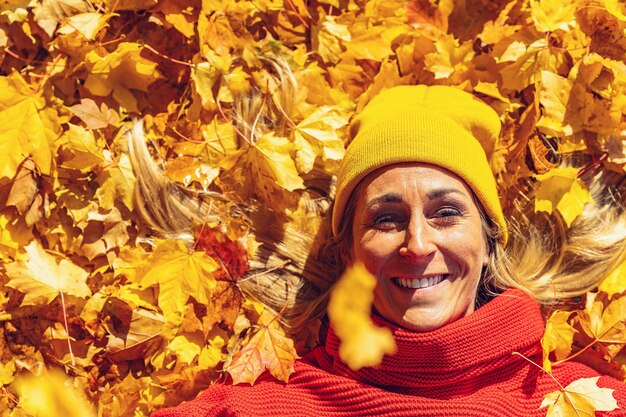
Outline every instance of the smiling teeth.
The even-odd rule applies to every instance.
[[[426,288],[431,286],[436,285],[442,281],[444,277],[443,275],[438,275],[433,277],[423,278],[408,279],[402,278],[394,278],[394,281],[398,284],[403,287],[415,289]]]

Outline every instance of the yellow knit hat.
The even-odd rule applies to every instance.
[[[494,143],[499,136],[501,123],[498,116],[493,109],[470,94],[454,87],[417,85],[393,87],[374,97],[353,121],[351,127],[352,140],[338,171],[335,201],[332,216],[332,231],[336,235],[347,203],[357,185],[370,173],[381,167],[402,162],[422,162],[437,165],[447,169],[462,178],[473,191],[489,218],[501,227],[500,242],[506,243],[508,236],[506,224],[499,200],[494,178],[481,143]]]

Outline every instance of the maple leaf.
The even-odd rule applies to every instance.
[[[178,240],[159,241],[151,257],[150,266],[138,282],[144,287],[159,285],[159,292],[158,303],[162,310],[166,319],[178,321],[177,318],[187,301],[192,295],[199,303],[210,304],[212,291],[216,285],[212,273],[218,269],[219,265],[203,252],[189,252],[182,242]]]
[[[597,386],[598,377],[591,378],[582,378],[574,381],[561,390],[556,391],[546,394],[540,408],[548,407],[547,413],[547,417],[578,417],[585,416],[594,417],[596,411],[611,411],[619,408],[617,402],[613,396],[613,390],[608,388],[601,388]]]
[[[575,24],[575,19],[574,12],[576,11],[577,3],[565,3],[552,0],[530,0],[531,11],[531,15],[536,28],[542,32],[552,32],[559,30],[569,31]]]
[[[52,167],[52,151],[48,140],[50,128],[40,114],[38,108],[44,104],[35,98],[25,98],[15,104],[0,111],[0,156],[0,178],[4,177],[13,178],[19,166],[23,160],[30,156],[44,174],[50,174]]]
[[[90,129],[99,129],[104,128],[110,125],[116,126],[120,123],[120,118],[118,114],[115,110],[108,107],[106,103],[103,102],[99,107],[93,99],[82,99],[79,104],[69,107],[70,111],[84,122],[86,127]]]
[[[500,62],[511,61],[512,63],[504,66],[500,71],[503,81],[502,85],[505,89],[516,90],[520,90],[539,81],[543,70],[558,74],[559,68],[566,62],[566,56],[562,52],[552,50],[549,48],[546,40],[542,38],[528,44],[523,40],[512,42],[499,58]],[[549,84],[543,83],[544,86]]]
[[[582,181],[577,178],[578,170],[572,167],[554,168],[544,174],[536,175],[535,178],[541,182],[535,193],[535,212],[544,211],[551,214],[555,209],[561,214],[568,227],[581,214],[586,203],[594,201]]]
[[[35,305],[43,302],[49,303],[61,293],[83,298],[91,295],[91,291],[85,282],[90,274],[67,259],[61,259],[58,263],[56,257],[48,254],[37,241],[33,241],[24,248],[28,256],[28,261],[17,261],[6,265],[7,274],[11,279],[6,285],[26,294],[21,305]]]
[[[276,136],[272,132],[262,136],[259,140],[230,155],[222,161],[221,167],[228,171],[232,171],[231,175],[243,177],[238,183],[239,188],[242,184],[247,185],[241,190],[243,195],[255,196],[260,194],[270,203],[280,188],[290,191],[304,188],[304,183],[297,171],[295,163],[291,156],[294,146],[287,138]]]
[[[164,330],[164,317],[159,313],[141,308],[133,308],[127,303],[115,297],[109,297],[101,310],[102,314],[115,319],[105,326],[110,334],[108,339],[105,354],[108,359],[114,362],[119,362],[144,358],[148,358],[158,350],[167,334]]]
[[[61,163],[61,166],[71,169],[76,169],[85,172],[89,171],[101,163],[105,161],[104,155],[102,150],[103,146],[95,138],[93,131],[89,130],[77,125],[69,124],[68,129],[63,136],[65,143],[63,148],[68,154],[64,155],[64,159]]]
[[[139,112],[137,100],[131,90],[135,90],[147,92],[148,86],[158,79],[162,77],[156,68],[157,64],[141,56],[142,46],[136,43],[123,42],[118,45],[117,49],[109,54],[102,56],[95,51],[87,52],[85,64],[90,72],[85,82],[85,87],[93,94],[99,96],[107,96],[112,93],[115,100],[131,112]]]
[[[293,130],[294,142],[297,148],[296,155],[296,163],[300,172],[307,173],[313,168],[316,157],[320,155],[323,161],[329,160],[338,161],[342,159],[345,152],[343,141],[337,131],[348,123],[348,118],[342,115],[335,108],[328,106],[322,106],[298,124]]]
[[[557,361],[564,359],[571,353],[574,335],[578,332],[568,321],[573,312],[565,311],[554,311],[547,321],[544,334],[541,340],[541,344],[543,348],[544,356],[544,369],[550,372],[551,366],[551,362],[549,358],[549,353],[554,352]]]
[[[597,290],[607,293],[610,297],[611,296],[622,293],[626,291],[626,260],[619,265],[606,277],[602,280]]]
[[[94,40],[100,31],[107,25],[107,21],[112,17],[118,15],[113,13],[104,14],[93,12],[83,13],[74,15],[65,20],[65,22],[61,25],[57,31],[58,34],[67,35],[78,32],[83,37],[88,40]]]
[[[587,304],[585,310],[578,314],[580,324],[583,331],[593,339],[591,344],[599,342],[610,345],[615,344],[619,345],[618,352],[626,342],[626,297],[621,297],[611,300],[605,309],[603,301],[597,300],[592,293],[587,296]],[[614,349],[607,349],[607,354],[612,356],[611,352]]]
[[[268,324],[260,327],[245,345],[238,351],[225,369],[232,376],[233,384],[246,383],[253,384],[256,380],[266,369],[280,381],[288,382],[289,377],[294,371],[294,362],[298,357],[292,340],[285,336],[284,332],[275,320]]]
[[[568,136],[579,130],[580,126],[571,124],[575,122],[569,116],[568,107],[571,96],[573,85],[572,81],[550,71],[542,70],[540,74],[541,80],[543,87],[540,92],[540,101],[544,108],[541,117],[536,125],[548,134],[556,136]]]
[[[376,279],[360,262],[347,269],[332,289],[328,306],[328,314],[332,327],[340,340],[339,353],[340,357],[350,368],[357,370],[366,366],[372,367],[381,363],[384,355],[394,353],[396,349],[395,342],[388,328],[377,328],[371,321],[371,305],[373,301],[373,291],[376,284]]]
[[[16,360],[12,359],[5,363],[0,363],[0,386],[8,385],[13,382],[16,369],[15,361]]]
[[[100,183],[100,187],[96,190],[96,196],[100,203],[101,207],[108,210],[113,208],[118,199],[122,201],[124,205],[130,209],[134,207],[133,193],[136,180],[131,165],[130,160],[127,154],[122,154],[117,160],[107,149],[101,152],[106,162],[103,169],[96,179]]]
[[[87,4],[80,0],[42,0],[41,3],[38,3],[33,10],[34,20],[46,32],[48,36],[52,37],[57,27],[66,17],[79,13],[87,11]]]

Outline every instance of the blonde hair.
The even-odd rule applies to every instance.
[[[286,327],[295,331],[305,327],[311,317],[321,317],[324,312],[325,295],[333,282],[324,262],[316,256],[330,232],[323,220],[331,205],[328,188],[332,186],[330,176],[326,184],[314,184],[301,191],[300,202],[304,217],[320,219],[321,226],[312,234],[310,225],[303,231],[292,223],[275,221],[255,227],[253,210],[240,207],[220,192],[191,189],[175,182],[166,175],[162,166],[150,153],[146,140],[142,123],[138,121],[128,135],[129,157],[137,180],[134,192],[137,210],[147,225],[162,237],[182,240],[190,249],[194,244],[194,229],[203,223],[220,224],[229,217],[239,217],[249,224],[256,240],[260,245],[249,262],[250,269],[236,284],[247,297],[262,303],[275,312],[281,312],[278,318]],[[283,60],[264,59],[271,71],[268,82],[274,83],[275,91],[268,99],[268,92],[253,91],[249,94],[237,97],[233,106],[233,124],[240,140],[252,143],[268,131],[286,130],[291,123],[290,115],[294,108],[296,81],[287,64]]]
[[[581,295],[592,289],[621,262],[626,254],[626,219],[623,213],[621,196],[609,185],[616,183],[615,175],[599,174],[588,183],[597,204],[587,204],[583,212],[568,229],[558,214],[533,213],[532,196],[514,212],[509,221],[509,242],[506,247],[499,241],[501,231],[483,215],[483,227],[490,249],[490,261],[483,275],[482,288],[498,291],[510,287],[520,288],[542,303],[549,303]],[[332,240],[328,222],[324,223],[314,232],[299,229],[291,224],[265,224],[257,229],[252,218],[248,219],[256,238],[262,245],[250,262],[251,269],[237,284],[247,296],[280,313],[280,321],[295,332],[306,326],[309,320],[323,316],[329,289],[342,271],[349,252],[354,201],[350,198],[336,236]],[[129,136],[129,154],[137,180],[135,191],[136,206],[148,225],[163,236],[181,239],[193,246],[193,227],[208,221],[218,223],[226,216],[248,217],[246,213],[222,194],[216,192],[192,190],[170,180],[149,152],[141,126],[137,124]],[[287,65],[281,60],[268,60],[278,87],[269,99],[259,92],[235,98],[233,122],[239,135],[244,135],[246,141],[253,141],[266,131],[289,128],[289,113],[294,107],[296,82]],[[328,216],[332,193],[311,187],[302,191],[301,200],[306,214],[322,219]]]
[[[587,182],[595,203],[588,203],[580,214],[568,228],[559,214],[534,213],[534,200],[529,199],[524,207],[520,207],[510,221],[511,240],[506,247],[496,243],[488,267],[490,281],[498,288],[516,287],[525,291],[542,303],[547,304],[578,296],[595,289],[601,281],[626,258],[626,221],[621,194],[616,186],[624,176],[615,173],[601,172]]]

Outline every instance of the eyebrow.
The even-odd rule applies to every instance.
[[[388,193],[381,196],[375,198],[368,202],[367,206],[368,208],[374,205],[382,203],[400,203],[404,201],[400,195],[396,193]],[[454,188],[440,188],[438,189],[432,190],[427,193],[426,196],[428,200],[435,200],[443,197],[449,194],[455,193],[465,197],[465,194],[461,191]]]

